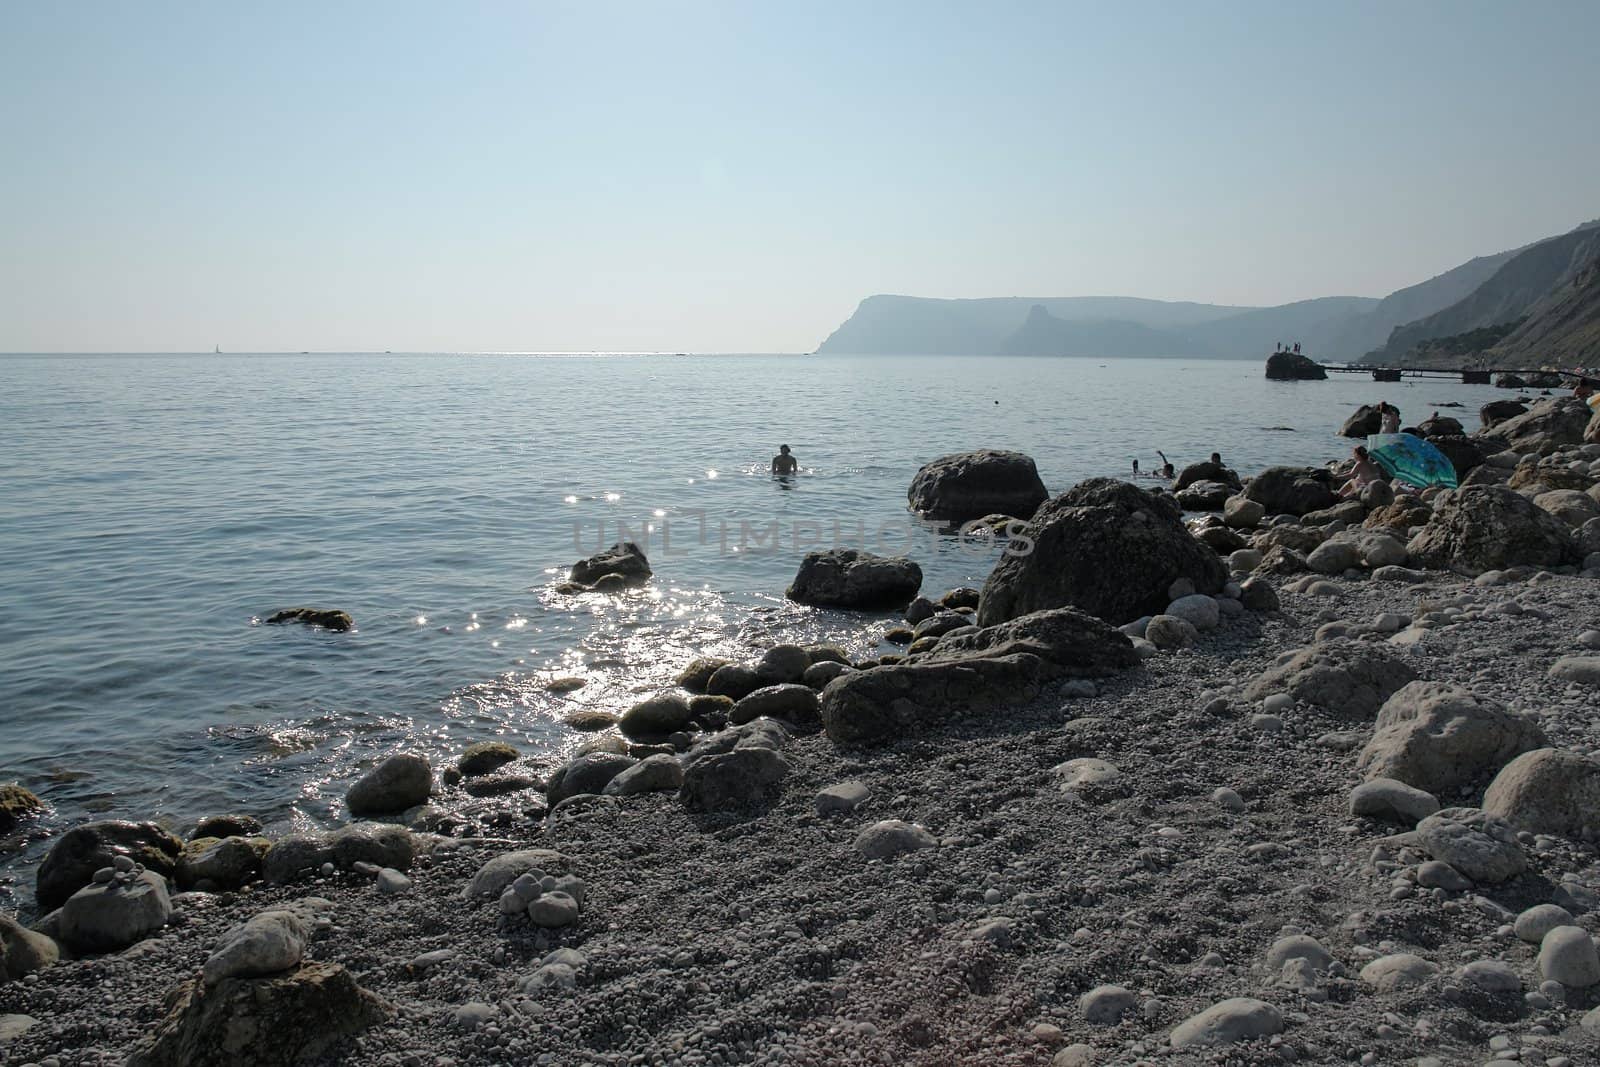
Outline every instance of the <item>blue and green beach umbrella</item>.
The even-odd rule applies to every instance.
[[[1458,488],[1458,479],[1453,463],[1442,451],[1424,439],[1410,434],[1396,433],[1371,435],[1367,437],[1366,447],[1370,458],[1390,477],[1419,488],[1437,487]]]

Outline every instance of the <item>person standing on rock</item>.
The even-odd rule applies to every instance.
[[[782,444],[778,455],[771,460],[771,471],[773,475],[781,477],[793,476],[796,472],[798,465],[787,444]]]

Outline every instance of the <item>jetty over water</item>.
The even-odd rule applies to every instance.
[[[1594,380],[1576,372],[1544,369],[1397,367],[1365,364],[1317,364],[1329,373],[1370,374],[1375,382],[1398,382],[1405,378],[1436,380],[1450,379],[1465,384],[1491,384],[1494,376],[1504,374],[1522,378],[1559,376],[1564,387],[1575,387],[1582,383],[1600,384]]]

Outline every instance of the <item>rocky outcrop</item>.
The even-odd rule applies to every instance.
[[[298,607],[277,611],[265,620],[267,624],[280,624],[294,622],[335,632],[345,632],[353,629],[355,625],[352,616],[341,610],[304,607]]]
[[[113,866],[119,856],[164,876],[173,876],[182,847],[179,839],[153,823],[135,823],[117,820],[108,820],[83,825],[67,832],[52,847],[38,870],[36,878],[36,897],[42,910],[48,911],[61,906],[78,890],[92,882],[97,871]]]
[[[1048,496],[1033,459],[1022,453],[1010,451],[981,450],[941,457],[923,466],[914,477],[908,492],[909,507],[923,517],[959,523],[993,514],[1007,515],[1025,519],[1031,517]]]
[[[59,960],[61,950],[52,938],[23,926],[10,917],[0,913],[0,984],[19,979],[53,964]]]
[[[1403,686],[1417,678],[1415,671],[1404,662],[1376,649],[1347,642],[1323,642],[1304,649],[1257,677],[1245,689],[1245,698],[1258,701],[1282,692],[1295,700],[1315,705],[1337,716],[1361,720],[1372,719],[1388,699]]]
[[[630,541],[615,544],[605,551],[579,561],[573,565],[568,580],[582,586],[593,587],[604,579],[624,585],[637,585],[646,582],[652,575],[652,570],[645,554],[638,544]]]
[[[1516,566],[1553,566],[1577,561],[1572,533],[1563,523],[1514,490],[1497,486],[1470,486],[1438,496],[1428,522],[1414,532],[1407,547],[1415,564],[1434,569],[1454,569],[1471,573]]]
[[[1429,439],[1450,436],[1461,436],[1466,432],[1459,420],[1448,416],[1442,416],[1435,412],[1427,419],[1418,424],[1417,429],[1422,436]]]
[[[1070,606],[1117,625],[1160,612],[1170,599],[1167,591],[1178,579],[1188,579],[1198,593],[1217,593],[1227,580],[1226,569],[1214,551],[1199,543],[1183,525],[1180,511],[1171,500],[1116,480],[1091,478],[1042,506],[1024,533],[1033,548],[1026,554],[1004,554],[986,581],[978,611],[978,624],[990,626],[1037,611]]]
[[[1375,732],[1358,758],[1357,769],[1366,779],[1391,778],[1436,795],[1453,796],[1457,790],[1488,778],[1515,756],[1544,744],[1544,734],[1535,720],[1511,713],[1499,705],[1460,688],[1434,682],[1412,681],[1391,696],[1380,709]]]
[[[1267,358],[1265,372],[1265,377],[1271,380],[1326,380],[1327,374],[1323,368],[1306,355],[1290,352],[1277,352]]]
[[[1272,467],[1264,470],[1251,479],[1243,492],[1246,497],[1261,504],[1268,515],[1285,514],[1299,516],[1334,506],[1339,503],[1330,472],[1319,468]]]
[[[393,1016],[393,1007],[357,985],[352,975],[337,963],[307,963],[287,974],[264,978],[226,978],[208,989],[199,978],[180,987],[171,1011],[127,1061],[130,1067],[298,1067],[336,1057],[356,1034]]]
[[[922,572],[916,563],[903,557],[883,557],[853,549],[834,549],[806,554],[796,577],[785,593],[788,599],[804,604],[860,610],[901,609],[915,597],[921,586]]]
[[[1185,511],[1213,511],[1220,510],[1235,492],[1235,488],[1224,483],[1212,481],[1197,481],[1174,493],[1177,502]]]
[[[1571,396],[1557,396],[1538,400],[1524,413],[1496,424],[1492,430],[1483,433],[1484,437],[1498,443],[1500,447],[1522,453],[1550,454],[1563,446],[1582,443],[1585,431],[1592,414],[1584,400]]]

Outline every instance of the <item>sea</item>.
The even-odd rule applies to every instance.
[[[1350,451],[1334,431],[1353,406],[1386,398],[1412,423],[1436,409],[1475,427],[1477,407],[1503,391],[1436,381],[1378,385],[1361,374],[1317,382],[1267,382],[1262,361],[773,355],[557,355],[420,354],[0,356],[0,780],[21,782],[50,805],[46,816],[0,846],[0,907],[27,902],[34,865],[55,833],[93,817],[159,819],[180,830],[203,814],[244,811],[282,832],[338,824],[346,787],[388,752],[423,751],[440,767],[474,740],[497,738],[553,760],[586,738],[562,722],[575,709],[619,710],[669,681],[694,655],[748,656],[777,641],[832,641],[859,655],[875,648],[892,619],[794,606],[783,595],[805,551],[836,546],[912,556],[923,568],[927,592],[981,585],[1000,548],[909,515],[905,491],[920,465],[943,454],[983,447],[1029,453],[1053,493],[1086,478],[1157,469],[1162,451],[1180,468],[1215,451],[1244,476],[1272,464],[1321,464]],[[572,562],[622,539],[643,545],[656,574],[646,587],[615,595],[557,593]],[[345,609],[357,622],[349,634],[263,623],[276,610],[298,606]],[[799,458],[799,477],[775,481],[768,463],[782,443]],[[583,688],[558,693],[550,682],[575,676]]]

